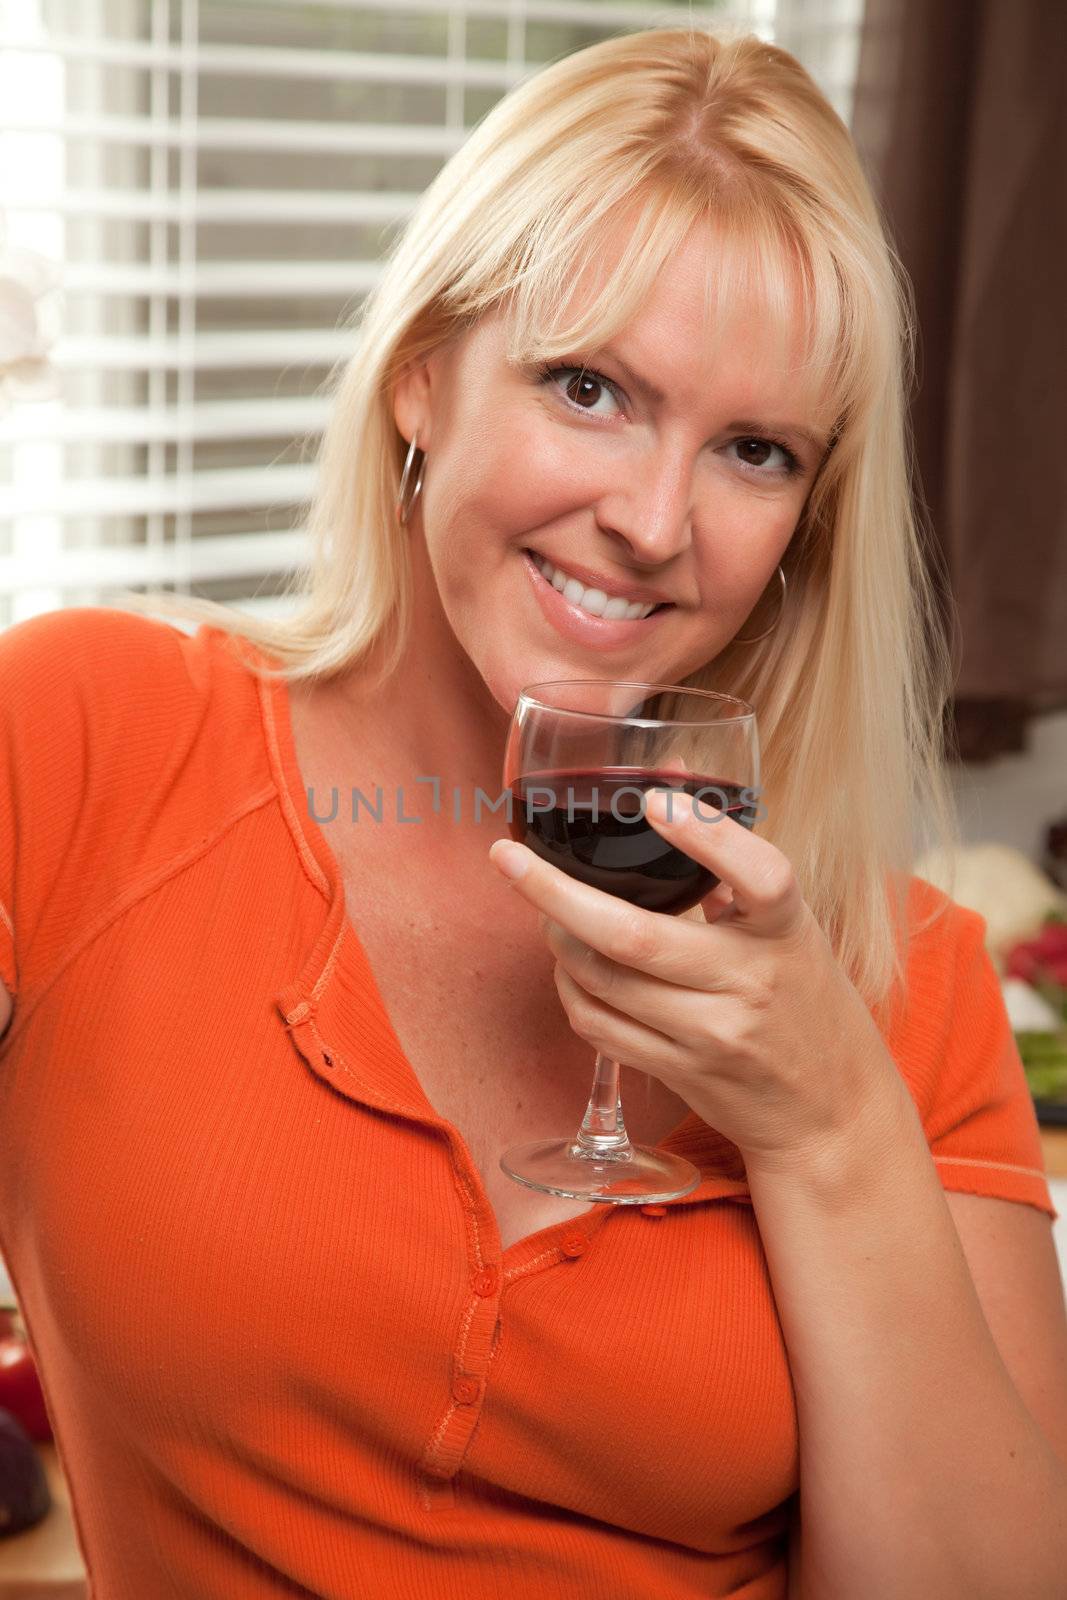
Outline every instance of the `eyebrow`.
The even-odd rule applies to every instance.
[[[820,452],[827,448],[828,439],[800,424],[748,418],[736,420],[726,425],[728,431],[757,435],[780,434],[789,435],[806,443],[814,450]],[[626,362],[610,344],[600,347],[599,353],[610,357],[620,369],[629,385],[648,400],[661,405],[666,401],[666,394],[650,381],[639,374]]]

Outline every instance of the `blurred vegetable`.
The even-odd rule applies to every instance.
[[[1045,999],[1027,982],[1019,978],[1010,976],[1001,979],[1001,988],[1007,1012],[1013,1031],[1017,1034],[1023,1032],[1053,1033],[1059,1028],[1061,1019],[1058,1010]]]
[[[1025,1070],[1028,1084],[1035,1099],[1067,1105],[1067,1027],[1056,1033],[1023,1031],[1016,1034],[1016,1039]]]
[[[1009,975],[1002,980],[1006,1003],[1031,1092],[1036,1101],[1067,1108],[1067,920],[1057,911],[1050,913],[1035,937],[1018,942],[1005,952],[1005,968]]]
[[[949,894],[958,903],[978,912],[986,921],[985,945],[996,967],[1003,973],[1005,951],[1019,942],[1036,937],[1049,913],[1067,919],[1067,895],[1022,852],[1003,845],[984,843],[959,849],[950,862],[941,851],[930,851],[916,864],[916,873]]]
[[[18,1420],[5,1410],[0,1409],[0,1537],[16,1534],[35,1525],[45,1517],[52,1504],[51,1492],[40,1456]]]
[[[1018,977],[1036,987],[1046,982],[1067,991],[1067,923],[1051,917],[1037,937],[1017,943],[1005,953],[1005,972],[1011,976]]]
[[[14,1415],[32,1438],[41,1442],[51,1440],[53,1436],[34,1360],[25,1339],[14,1333],[0,1339],[0,1407]]]

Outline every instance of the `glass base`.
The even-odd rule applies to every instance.
[[[512,1146],[500,1157],[500,1167],[511,1179],[544,1193],[594,1202],[629,1204],[670,1201],[689,1193],[700,1181],[700,1171],[685,1158],[650,1147],[631,1144],[614,1156],[603,1152],[583,1153],[573,1139],[553,1139]]]

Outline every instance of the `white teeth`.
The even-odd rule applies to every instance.
[[[604,591],[594,588],[585,588],[579,581],[556,568],[545,558],[531,551],[532,558],[542,574],[567,601],[592,615],[601,616],[610,620],[634,620],[648,616],[656,607],[654,603],[648,604],[637,601],[631,603],[620,597],[608,597]]]

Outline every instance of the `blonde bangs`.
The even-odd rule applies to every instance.
[[[620,332],[636,315],[666,263],[683,241],[691,219],[666,196],[649,195],[636,207],[631,203],[576,233],[561,219],[562,242],[543,263],[532,263],[507,299],[509,315],[508,352],[510,360],[523,363],[554,359],[578,347],[603,344]],[[622,241],[622,249],[615,249],[616,238]]]
[[[865,321],[844,293],[848,278],[817,229],[807,230],[764,193],[712,197],[687,174],[684,179],[650,183],[644,195],[592,212],[562,195],[551,224],[535,229],[513,264],[489,284],[470,285],[469,301],[453,292],[456,313],[465,320],[504,307],[508,316],[508,359],[519,366],[549,361],[609,343],[633,320],[669,261],[696,224],[707,223],[713,236],[703,288],[703,325],[707,351],[712,357],[743,317],[758,316],[783,366],[807,371],[813,407],[831,414],[830,429],[836,437],[844,418],[856,413],[870,354],[856,334]]]

